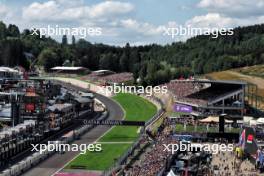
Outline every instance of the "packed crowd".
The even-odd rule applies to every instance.
[[[165,84],[162,86],[167,86],[168,90],[173,94],[175,99],[178,101],[180,101],[193,104],[207,104],[207,101],[198,97],[193,97],[189,98],[188,96],[189,96],[205,88],[206,87],[202,84],[195,84],[194,82],[190,81],[172,81],[170,82]]]
[[[175,81],[172,81],[163,85],[167,86],[169,91],[173,94],[175,99],[178,101],[192,104],[207,105],[209,101],[211,101],[219,97],[227,94],[236,90],[237,90],[237,87],[232,87],[224,88],[220,86],[219,88],[211,87],[211,85],[210,84],[196,83],[192,81],[186,81],[179,80]]]
[[[100,80],[110,83],[122,83],[127,82],[133,80],[133,74],[128,72],[124,72],[122,73],[118,73],[105,76],[101,77]]]
[[[234,176],[238,174],[242,176],[255,176],[259,175],[259,174],[254,167],[254,165],[248,160],[241,160],[237,158],[235,152],[220,151],[218,154],[214,155],[213,156],[211,171],[211,175],[226,176]]]
[[[128,72],[118,73],[116,73],[104,75],[92,72],[92,73],[81,78],[84,80],[93,81],[91,82],[108,83],[124,83],[133,80],[133,74]]]
[[[179,124],[183,124],[195,126],[193,125],[201,126],[205,126],[205,128],[207,124],[214,127],[218,127],[218,123],[208,122],[209,123],[201,122],[199,121],[201,120],[195,120],[194,118],[190,117],[187,115],[181,115],[179,118],[173,119],[174,123]]]
[[[150,151],[146,152],[141,160],[131,168],[126,170],[125,172],[127,176],[145,176],[156,175],[165,167],[167,160],[171,154],[170,152],[164,151],[164,147],[163,144],[165,144],[176,143],[177,141],[171,137],[172,131],[172,129],[167,125],[166,124],[166,120],[161,127],[156,137],[155,136],[155,141]]]

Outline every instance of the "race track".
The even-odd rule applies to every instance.
[[[57,153],[48,158],[33,168],[23,174],[23,176],[50,176],[65,166],[65,165],[79,154],[79,152],[74,152],[70,151],[72,152],[66,152],[63,154],[59,154]],[[124,114],[124,113],[121,107],[113,100],[99,94],[94,93],[96,99],[100,100],[106,107],[109,113],[109,115],[108,119],[112,119],[119,120],[123,118]],[[76,144],[87,144],[91,143],[95,141],[110,129],[112,127],[106,126],[97,126],[87,133],[82,136],[80,140],[77,140],[73,142]],[[84,91],[84,89],[78,88],[79,90]],[[74,87],[75,89],[78,87]]]

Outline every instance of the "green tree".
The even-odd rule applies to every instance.
[[[5,24],[1,21],[0,22],[0,40],[5,39],[7,35],[7,29]]]
[[[62,45],[67,45],[68,43],[67,35],[63,35],[62,38]]]
[[[50,48],[47,48],[42,51],[38,57],[39,64],[44,66],[44,70],[48,72],[53,67],[57,66],[58,62],[58,57],[55,51]]]
[[[72,39],[72,46],[75,46],[76,42],[75,40],[75,36],[73,34]]]
[[[19,37],[20,35],[19,29],[16,25],[10,24],[9,25],[7,29],[7,35],[11,37]]]

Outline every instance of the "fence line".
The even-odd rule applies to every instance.
[[[164,112],[164,106],[161,100],[153,96],[149,97],[142,95],[140,96],[142,96],[150,101],[158,107],[158,112],[149,120],[145,123],[145,127],[143,128],[141,128],[139,137],[137,139],[131,147],[117,160],[117,162],[107,170],[103,172],[102,176],[110,176],[116,171],[120,169],[123,164],[127,162],[128,157],[132,155],[135,150],[140,146],[140,143],[143,138],[144,132],[145,132],[145,128],[152,124],[155,121],[161,117],[161,116]]]

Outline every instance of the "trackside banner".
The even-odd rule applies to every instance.
[[[143,121],[134,121],[118,120],[84,120],[84,124],[89,125],[104,125],[119,126],[145,126],[145,122]]]
[[[174,104],[173,107],[174,112],[177,112],[190,113],[192,112],[192,107],[187,105],[179,104]]]

